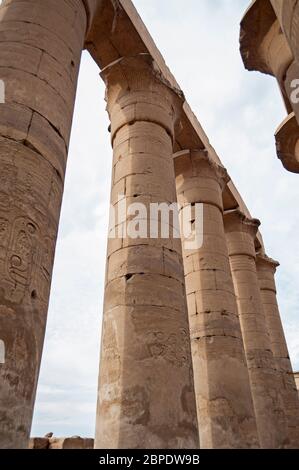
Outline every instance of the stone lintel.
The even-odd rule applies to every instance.
[[[262,253],[258,252],[260,253],[257,253],[257,264],[259,264],[262,269],[268,270],[275,274],[276,270],[280,265],[281,264],[277,261],[267,256],[266,254]]]
[[[293,60],[293,56],[286,37],[281,30],[280,24],[269,0],[255,0],[248,8],[241,22],[240,43],[240,51],[246,69],[251,71],[253,70],[268,74],[275,76],[280,83],[287,68]]]
[[[133,56],[140,53],[150,54],[163,76],[174,89],[181,89],[167,66],[153,39],[142,21],[131,0],[98,0],[98,6],[93,23],[86,40],[86,48],[101,69],[120,58]],[[179,126],[177,126],[175,134],[175,151],[186,149],[207,149],[211,158],[221,164],[220,159],[187,101],[182,98],[183,110],[181,114]],[[233,209],[239,206],[250,218],[250,213],[234,184],[230,180],[225,189],[224,193],[225,209]],[[263,246],[262,236],[259,232],[257,236],[259,245]]]
[[[297,45],[297,28],[299,17],[299,5],[297,1],[293,0],[270,0],[273,8],[280,23],[281,28],[288,40],[290,47],[292,50],[294,56],[298,61],[299,55],[299,51]]]
[[[121,58],[108,65],[102,70],[101,75],[106,85],[106,94],[107,108],[111,121],[111,139],[113,141],[116,134],[124,125],[132,125],[139,121],[148,122],[162,126],[174,141],[175,130],[175,126],[179,119],[181,113],[184,97],[182,92],[179,88],[173,87],[171,83],[166,80],[158,66],[150,54],[146,53],[140,53],[134,56]]]
[[[258,219],[248,218],[244,213],[237,209],[232,211],[226,211],[224,214],[224,224],[227,237],[228,249],[230,256],[239,255],[246,255],[255,258],[256,256],[256,236],[260,222]]]

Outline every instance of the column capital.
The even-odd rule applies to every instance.
[[[257,253],[256,260],[257,271],[261,290],[271,291],[276,293],[275,277],[276,269],[280,266],[279,262],[272,259],[266,255],[262,253]]]
[[[141,53],[134,56],[120,58],[105,67],[100,74],[106,85],[106,94],[107,108],[111,121],[111,128],[112,140],[119,129],[127,124],[133,124],[138,121],[150,122],[162,126],[171,137],[174,138],[174,126],[180,115],[185,98],[181,90],[164,78],[157,64],[149,53]]]
[[[200,175],[201,175],[207,178],[211,178],[216,180],[220,184],[222,191],[230,180],[227,170],[222,165],[211,158],[207,150],[191,150],[190,153],[192,164],[193,175],[197,175],[200,171]]]
[[[227,232],[242,232],[250,234],[254,239],[261,223],[258,219],[252,218],[247,217],[243,212],[238,209],[232,210],[224,212],[224,219],[225,227]]]
[[[176,172],[177,176],[179,174],[182,166],[184,167],[184,175],[186,172],[186,161],[190,161],[188,176],[202,176],[206,178],[211,178],[216,180],[220,185],[223,190],[227,184],[231,179],[225,167],[224,167],[209,156],[208,150],[204,149],[193,149],[191,150],[186,150],[175,153],[173,156],[175,162]]]
[[[258,219],[250,218],[238,209],[224,212],[224,224],[227,237],[229,255],[247,255],[255,258],[256,256],[254,241],[259,227],[261,223]]]
[[[173,155],[176,178],[177,191],[181,198],[181,203],[202,203],[214,205],[223,211],[223,206],[222,193],[225,187],[230,180],[227,170],[217,162],[210,157],[207,149],[200,149],[196,150],[188,150],[179,152]]]
[[[284,168],[293,173],[299,173],[299,129],[298,124],[295,113],[293,112],[286,117],[280,125],[275,133],[276,149],[278,158],[280,159]]]
[[[265,254],[260,252],[258,252],[256,257],[257,265],[262,269],[270,271],[272,271],[274,275],[276,271],[280,264],[279,262],[269,257]]]

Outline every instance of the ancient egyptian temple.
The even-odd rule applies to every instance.
[[[264,245],[258,214],[251,214],[192,110],[179,86],[130,0],[3,0],[0,7],[0,78],[5,85],[5,99],[0,105],[0,346],[0,449],[28,448],[46,324],[52,273],[81,54],[86,48],[97,65],[106,89],[106,105],[110,120],[111,156],[113,163],[110,204],[117,209],[120,205],[137,203],[146,208],[155,203],[191,208],[189,222],[194,228],[197,206],[201,208],[201,244],[188,245],[189,233],[170,231],[166,238],[162,230],[136,238],[121,230],[116,237],[108,237],[101,353],[94,447],[100,449],[210,449],[299,448],[299,400],[276,297],[275,273],[279,266]],[[278,154],[287,170],[299,172],[299,108],[291,97],[293,80],[299,77],[299,4],[294,0],[255,0],[241,22],[241,53],[246,67],[273,75],[277,78],[289,116],[276,132]],[[151,222],[152,212],[147,210],[145,218]]]

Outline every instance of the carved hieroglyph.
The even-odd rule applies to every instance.
[[[132,239],[124,234],[108,241],[108,251],[105,296],[96,437],[95,446],[99,448],[187,448],[198,447],[198,437],[188,319],[186,304],[183,266],[181,252],[181,240],[171,233],[170,238],[151,238]],[[104,69],[102,74],[107,86],[108,109],[111,121],[111,135],[113,147],[113,168],[111,201],[113,205],[137,203],[143,203],[148,209],[151,202],[176,202],[176,195],[173,162],[172,158],[174,126],[177,115],[177,94],[162,79],[151,58],[147,53],[130,58],[121,59]],[[150,224],[150,210],[147,215]]]
[[[5,103],[0,104],[0,337],[5,345],[5,363],[0,365],[0,448],[27,448],[30,429],[46,321],[53,261],[63,188],[64,175],[80,58],[87,26],[86,11],[81,0],[27,0],[21,1],[14,0],[2,3],[0,10],[0,78],[5,82]]]
[[[174,150],[206,148],[215,162],[219,159],[130,0],[2,0],[0,11],[0,245],[0,448],[27,447],[46,320],[53,261],[80,57],[86,35],[86,46],[101,69],[107,85],[108,110],[110,115],[113,150],[113,170],[111,200],[114,207],[127,203],[175,202],[176,194],[172,156]],[[198,448],[198,435],[188,321],[180,239],[173,237],[132,239],[124,234],[117,239],[109,238],[97,425],[96,447],[137,448]],[[187,274],[189,306],[192,318],[194,291],[200,305],[213,306],[213,300],[202,287],[209,286],[222,308],[215,311],[215,324],[210,311],[204,311],[204,324],[196,323],[193,330],[207,347],[194,349],[194,363],[200,365],[197,377],[204,377],[206,389],[198,382],[203,443],[207,447],[255,447],[255,434],[250,397],[223,234],[222,202],[226,209],[238,207],[250,214],[232,182],[228,183],[221,201],[222,184],[218,177],[213,179],[213,197],[203,198],[207,222],[206,245],[193,258],[198,261]],[[251,319],[243,332],[253,392],[262,391],[262,398],[253,400],[262,433],[269,431],[270,445],[282,446],[285,435],[278,395],[268,372],[274,370],[259,343],[260,355],[251,350],[260,338],[260,319]],[[272,54],[277,44],[281,52],[285,44],[276,21],[272,31],[273,47],[267,48],[281,80],[290,55]],[[256,279],[243,272],[249,285],[245,293],[257,298]],[[282,155],[290,155],[297,140],[296,135],[280,148]],[[280,140],[294,128],[293,117],[278,135]],[[75,446],[75,442],[53,441],[53,447]],[[222,285],[226,295],[217,297],[217,286]],[[208,343],[209,331],[218,340]],[[267,410],[275,403],[275,417]],[[209,271],[212,266],[216,273],[211,281]],[[288,81],[297,70],[289,68]],[[268,375],[264,382],[262,375],[265,365]],[[35,445],[49,446],[47,439]],[[263,243],[260,233],[256,238],[262,248]],[[254,265],[254,256],[251,252],[250,268]],[[246,319],[240,300],[240,314]],[[205,360],[196,361],[201,353]],[[185,266],[190,261],[185,253]],[[175,122],[180,111],[180,123]]]

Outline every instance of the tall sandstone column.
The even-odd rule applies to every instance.
[[[227,212],[224,218],[232,274],[236,294],[247,361],[260,443],[262,448],[281,448],[287,446],[287,426],[280,391],[280,380],[274,362],[269,335],[266,324],[263,309],[257,274],[255,258],[256,257],[254,241],[260,222],[255,219],[249,219],[238,210]]]
[[[265,318],[268,331],[276,367],[280,374],[281,378],[281,391],[285,413],[287,418],[288,427],[289,447],[294,448],[299,448],[299,402],[297,389],[294,377],[279,311],[276,294],[275,273],[279,263],[275,261],[263,254],[257,254],[257,269]]]
[[[225,169],[210,159],[204,151],[194,151],[175,157],[175,166],[178,201],[182,211],[188,204],[203,203],[203,245],[193,249],[187,248],[187,239],[183,239],[183,251],[186,287],[191,335],[191,344],[201,448],[253,448],[259,446],[248,372],[229,261],[223,222],[223,211],[222,192],[229,179]]]
[[[0,364],[0,448],[27,448],[28,444],[46,322],[51,277],[64,180],[65,169],[80,59],[87,27],[87,15],[83,0],[14,0],[4,1],[0,8],[0,78],[5,84],[5,103],[0,105],[0,339],[5,343],[5,364]]]
[[[96,438],[95,448],[183,448],[198,447],[198,435],[191,354],[180,238],[175,238],[171,232],[170,238],[150,238],[149,226],[142,238],[134,238],[119,232],[114,239],[109,238],[108,245],[101,360],[100,367]],[[178,96],[168,83],[163,81],[155,64],[148,54],[141,54],[134,57],[120,59],[103,70],[102,74],[107,86],[107,99],[110,118],[113,149],[113,168],[111,202],[116,207],[126,204],[130,211],[130,205],[137,202],[140,212],[131,223],[142,226],[153,221],[149,213],[149,203],[176,203],[175,181],[172,154]],[[147,213],[142,215],[142,208],[147,209]]]

